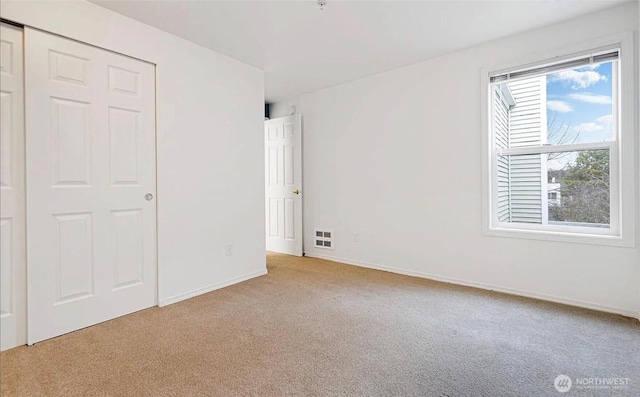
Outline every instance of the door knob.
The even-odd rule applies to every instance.
[[[299,189],[295,189],[297,190],[292,191],[292,193],[297,195],[300,194],[300,190]]]
[[[145,200],[150,201],[153,199],[153,195],[150,193],[148,193],[144,196]]]

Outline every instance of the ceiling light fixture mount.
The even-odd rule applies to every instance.
[[[320,10],[324,10],[324,8],[326,5],[326,0],[317,0],[317,5],[319,6]]]

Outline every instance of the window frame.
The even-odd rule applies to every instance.
[[[483,235],[490,236],[532,239],[630,247],[636,247],[636,171],[637,130],[635,113],[637,80],[635,75],[636,61],[632,31],[554,50],[544,54],[532,54],[527,59],[515,60],[507,64],[481,68],[482,142],[482,165]],[[503,154],[513,155],[522,154],[541,154],[562,151],[590,150],[600,148],[609,150],[611,191],[610,202],[611,215],[610,228],[591,228],[579,226],[546,225],[499,222],[497,210],[497,152],[494,156],[494,138],[492,132],[493,93],[495,85],[490,82],[490,75],[500,74],[514,70],[521,70],[572,59],[608,48],[619,48],[618,75],[612,75],[618,80],[614,86],[613,101],[614,122],[617,126],[617,133],[614,140],[606,142],[585,143],[503,149]]]

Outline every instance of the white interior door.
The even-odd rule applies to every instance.
[[[265,166],[266,198],[266,250],[298,256],[302,256],[302,175],[301,136],[301,115],[295,115],[265,121]]]
[[[27,203],[28,344],[33,343],[155,305],[157,301],[155,183],[155,118],[154,65],[29,28],[25,28],[26,153]]]
[[[0,349],[5,350],[26,343],[26,273],[25,220],[24,109],[23,82],[23,36],[22,29],[2,23],[0,27],[0,199],[0,312],[1,335]]]

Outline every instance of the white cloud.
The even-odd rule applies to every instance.
[[[603,116],[602,116],[596,119],[596,121],[602,124],[609,125],[613,123],[613,115],[611,114]]]
[[[581,94],[575,93],[577,94],[569,94],[567,97],[571,99],[583,102],[595,104],[611,104],[613,99],[609,96],[589,93],[579,93]]]
[[[549,110],[556,111],[560,113],[567,113],[573,111],[573,109],[570,105],[563,101],[553,100],[549,100],[551,101],[547,101],[547,107]]]
[[[603,131],[604,129],[605,128],[601,125],[593,122],[590,122],[586,123],[582,123],[574,127],[574,131],[577,132],[583,132],[585,133]]]
[[[571,86],[572,89],[583,89],[602,81],[606,81],[607,77],[593,70],[577,70],[567,70],[558,72],[549,76],[551,82],[559,81]]]
[[[613,119],[612,113],[607,115],[604,115],[597,118],[592,122],[585,122],[573,127],[572,130],[578,137],[581,134],[594,134],[587,138],[589,142],[593,142],[597,140],[606,140],[610,139],[612,133]]]

